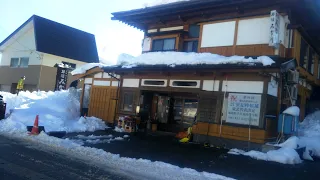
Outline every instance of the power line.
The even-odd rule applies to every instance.
[[[35,50],[33,50],[19,42],[14,36],[10,37],[16,42],[22,46],[27,49],[31,52],[30,54],[34,53],[34,52],[38,55],[38,59],[41,60],[42,59],[42,55],[40,54]],[[0,27],[0,28],[9,33],[9,31],[8,31],[1,26]],[[8,47],[19,51],[23,51],[24,50],[20,50],[10,47]]]

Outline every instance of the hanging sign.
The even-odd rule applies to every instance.
[[[68,70],[70,69],[66,68],[63,67],[59,66],[58,66],[57,69],[56,82],[55,87],[55,91],[64,90],[65,90],[67,86],[68,74]]]
[[[279,46],[280,41],[279,37],[280,25],[280,17],[279,13],[275,10],[272,10],[270,14],[270,27],[269,46],[274,46],[272,47],[278,48]]]
[[[231,123],[247,125],[259,126],[260,113],[261,103],[261,95],[251,94],[246,94],[230,93],[228,98],[228,102],[227,117],[226,122]]]

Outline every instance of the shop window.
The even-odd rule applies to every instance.
[[[188,127],[192,126],[193,122],[194,122],[197,111],[198,105],[198,101],[196,100],[185,99],[184,103],[183,112],[183,122],[184,126]]]
[[[172,86],[176,86],[187,87],[197,87],[198,86],[198,82],[196,81],[173,81]]]
[[[165,85],[165,81],[163,80],[144,80],[143,86],[144,85],[159,86],[164,86]]]
[[[183,51],[186,52],[197,52],[198,48],[198,41],[186,41],[185,43],[184,41],[183,49],[184,47]]]
[[[307,70],[308,66],[308,45],[305,40],[304,40],[301,38],[300,56],[300,66]]]
[[[133,102],[134,94],[131,92],[125,92],[123,95],[123,99],[122,110],[124,111],[128,111],[132,112],[133,110]]]
[[[168,38],[166,39],[159,39],[153,40],[152,47],[152,51],[174,51],[175,49],[175,44],[176,38]]]

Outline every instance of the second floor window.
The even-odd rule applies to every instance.
[[[63,64],[68,65],[69,65],[71,69],[76,69],[76,64],[62,61]]]
[[[168,38],[166,39],[159,39],[153,40],[152,47],[152,51],[174,51],[175,49],[175,44],[176,38]]]
[[[23,57],[19,58],[11,58],[10,67],[19,68],[19,67],[24,68],[28,67],[29,62],[29,58],[27,57]]]
[[[185,44],[184,45],[183,49],[184,47],[183,51],[186,52],[197,52],[198,48],[198,41],[187,41],[183,43]]]

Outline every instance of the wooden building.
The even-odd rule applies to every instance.
[[[118,103],[119,81],[120,81],[119,76],[114,75],[110,73],[103,72],[102,68],[96,67],[93,68],[88,70],[87,69],[86,73],[80,74],[75,75],[75,78],[83,80],[82,87],[82,93],[80,101],[80,108],[82,116],[93,116],[99,118],[103,120],[108,124],[113,124],[116,117],[117,103]]]
[[[260,144],[273,140],[277,137],[277,117],[287,106],[298,105],[301,110],[301,121],[305,116],[307,103],[314,93],[312,89],[317,89],[320,84],[319,58],[320,52],[320,24],[317,23],[320,16],[317,12],[319,5],[314,1],[286,0],[236,0],[192,0],[128,11],[113,13],[112,20],[118,20],[145,32],[145,37],[143,41],[143,53],[167,51],[210,53],[228,56],[268,56],[276,62],[270,66],[263,66],[259,64],[191,65],[178,65],[173,68],[163,64],[151,65],[139,65],[129,69],[118,66],[104,68],[104,72],[120,75],[119,98],[117,116],[137,115],[138,109],[140,115],[147,119],[158,120],[158,130],[164,131],[177,132],[187,127],[193,126],[194,141],[199,142],[209,141],[216,144],[242,143],[251,142]],[[243,107],[239,110],[233,108],[237,104],[232,104],[235,99],[247,102],[249,107]]]

